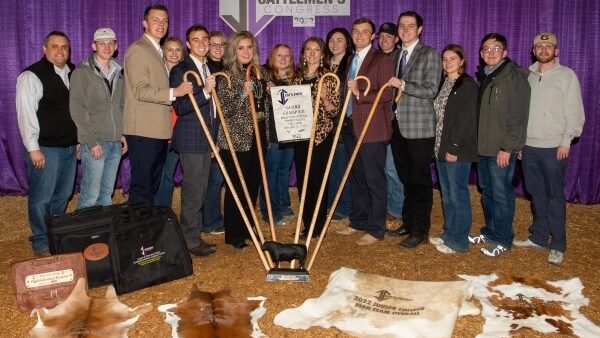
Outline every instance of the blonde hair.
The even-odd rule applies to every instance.
[[[252,33],[248,31],[240,31],[232,34],[233,35],[229,38],[223,59],[224,67],[232,72],[236,76],[245,76],[243,67],[237,59],[236,54],[237,49],[239,44],[241,40],[247,39],[251,40],[253,48],[253,55],[250,63],[255,64],[259,64],[259,54],[257,41]]]

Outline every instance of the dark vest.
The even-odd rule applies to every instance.
[[[69,106],[69,90],[64,84],[60,76],[54,71],[54,65],[44,58],[24,70],[33,72],[41,81],[43,88],[43,95],[39,102],[38,109],[36,113],[40,129],[40,134],[38,140],[39,146],[54,147],[63,147],[72,146],[77,144],[77,132],[76,127],[70,115]],[[72,72],[74,65],[69,65]],[[71,72],[68,73],[70,78]]]

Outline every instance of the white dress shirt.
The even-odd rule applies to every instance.
[[[19,129],[24,145],[28,152],[40,150],[38,141],[40,132],[39,122],[37,116],[37,112],[40,101],[43,95],[43,86],[41,81],[32,71],[25,71],[18,76],[16,87],[16,106]],[[68,75],[70,69],[66,64],[62,69],[54,65],[54,70],[61,78],[66,87],[69,88],[69,80]]]

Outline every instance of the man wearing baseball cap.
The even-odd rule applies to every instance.
[[[394,23],[390,22],[384,22],[380,27],[378,33],[378,43],[380,48],[384,53],[389,55],[392,52],[397,48],[397,44],[399,40],[397,33],[397,27]]]
[[[528,125],[525,145],[522,151],[522,161],[526,190],[532,195],[533,221],[529,229],[530,235],[525,241],[513,241],[514,246],[520,246],[549,249],[548,263],[562,265],[566,244],[566,203],[564,195],[564,177],[567,165],[571,141],[581,135],[585,119],[579,81],[573,70],[560,64],[558,57],[559,51],[556,35],[552,33],[540,33],[534,39],[533,54],[537,61],[529,67],[530,73],[528,80],[531,87],[531,96]]]
[[[77,209],[98,205],[108,206],[112,204],[112,196],[121,155],[127,151],[127,144],[125,139],[122,135],[123,85],[122,66],[113,56],[117,48],[116,36],[113,30],[109,28],[100,28],[94,33],[92,47],[94,52],[87,58],[83,60],[75,70],[71,78],[70,103],[70,110],[71,116],[77,126],[83,174],[77,205]]]

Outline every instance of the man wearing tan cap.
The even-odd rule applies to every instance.
[[[581,135],[585,119],[579,81],[573,70],[560,64],[558,58],[559,50],[555,33],[540,33],[534,39],[533,53],[537,61],[528,68],[531,72],[528,78],[531,88],[531,98],[526,141],[522,153],[522,160],[526,191],[532,196],[533,220],[529,230],[530,234],[529,238],[523,241],[514,241],[513,245],[543,249],[550,249],[548,263],[562,265],[566,244],[566,203],[564,195],[564,177],[567,165],[571,141]]]
[[[112,195],[121,156],[127,149],[127,144],[122,134],[123,91],[122,66],[113,56],[117,48],[116,36],[113,30],[109,28],[100,28],[95,32],[93,42],[91,46],[94,52],[80,63],[71,78],[70,103],[70,110],[71,116],[77,127],[83,174],[77,205],[77,209],[98,205],[108,206],[112,204]]]

